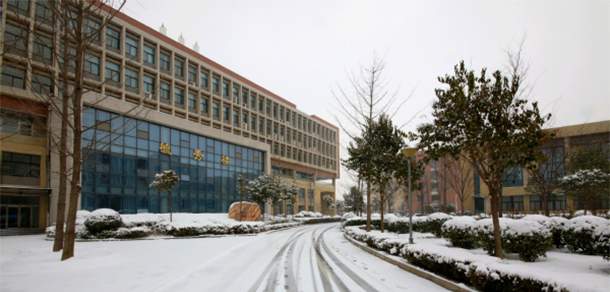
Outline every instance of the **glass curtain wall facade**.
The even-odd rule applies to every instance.
[[[81,209],[92,210],[100,208],[111,208],[123,214],[146,213],[169,213],[169,194],[159,192],[149,187],[156,173],[172,168],[180,177],[180,182],[172,190],[173,212],[207,213],[227,212],[230,204],[240,199],[236,188],[238,175],[242,174],[246,179],[253,179],[264,172],[264,152],[253,149],[149,122],[129,118],[98,109],[86,109],[83,114],[83,156],[86,160],[83,165]]]

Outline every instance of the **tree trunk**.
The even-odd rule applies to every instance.
[[[64,237],[64,230],[66,211],[66,201],[68,177],[67,170],[68,142],[69,104],[70,97],[69,94],[69,83],[65,82],[64,81],[61,95],[62,107],[62,111],[59,115],[61,118],[60,141],[60,145],[58,150],[59,154],[59,169],[60,167],[59,178],[58,203],[56,221],[56,230],[54,242],[53,251],[57,252],[63,249]],[[62,78],[65,80],[67,76],[67,62],[61,65]],[[64,29],[62,38],[64,43],[68,43],[67,34]],[[68,50],[64,50],[63,55],[64,60],[68,60]]]
[[[499,259],[504,259],[503,253],[501,237],[501,232],[499,223],[498,200],[497,194],[490,192],[491,200],[491,205],[492,219],[494,231],[495,251],[495,256],[501,258]]]
[[[367,216],[366,231],[369,232],[371,231],[371,195],[370,191],[371,187],[371,184],[368,180],[367,182]]]
[[[543,194],[544,214],[545,216],[549,217],[550,212],[548,206],[548,200],[549,194],[545,194],[544,196]]]
[[[381,191],[380,192],[380,204],[381,222],[380,229],[382,234],[384,231],[384,202],[383,200],[385,192],[385,188],[382,187]]]
[[[70,197],[64,245],[61,261],[74,257],[75,233],[76,217],[81,189],[82,146],[82,98],[84,90],[83,77],[84,68],[85,50],[82,35],[77,34],[75,40],[76,45],[75,60],[75,67],[74,90],[72,102],[73,124],[73,149],[72,153],[73,159],[72,179],[71,184]],[[84,27],[85,20],[83,14],[83,2],[79,3],[80,13],[77,12],[77,19],[78,27]]]
[[[169,189],[168,193],[169,193],[170,209],[170,222],[173,222],[172,218],[173,208],[173,201],[171,189]]]
[[[82,108],[82,101],[81,103],[83,89],[81,76],[81,82],[78,82],[78,78],[81,70],[76,70],[76,77],[75,96],[73,102],[74,106],[73,110],[74,114],[73,164],[71,188],[65,239],[62,257],[62,261],[74,257],[75,233],[76,216],[81,189],[81,185],[80,181],[81,177],[82,155],[82,122],[81,118]]]
[[[67,144],[68,134],[68,99],[62,97],[62,112],[60,116],[62,117],[60,139],[60,145],[58,150],[60,159],[59,164],[60,171],[59,172],[59,179],[58,202],[56,221],[56,230],[53,249],[54,252],[58,252],[63,249],[64,235],[64,229],[66,210],[66,198],[68,177],[67,170],[67,158],[68,148]],[[67,82],[64,86],[64,90],[67,90]]]

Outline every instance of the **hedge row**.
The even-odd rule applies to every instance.
[[[302,221],[303,224],[316,224],[323,223],[340,222],[341,218],[339,217],[328,217],[326,218],[317,218],[313,219],[305,220]]]
[[[146,221],[128,225],[123,222],[119,214],[113,210],[105,209],[101,209],[93,212],[84,218],[77,219],[76,232],[76,237],[80,239],[100,239],[115,238],[119,239],[132,238],[139,238],[148,236],[152,234],[159,235],[166,235],[178,237],[208,235],[243,234],[257,233],[261,232],[286,228],[301,225],[301,222],[268,224],[262,225],[252,225],[243,223],[232,225],[215,224],[209,225],[175,226],[168,222]],[[51,226],[46,229],[47,237],[55,237],[55,226]]]
[[[448,247],[438,246],[438,248],[449,250],[442,255],[426,251],[424,248],[417,248],[416,245],[409,245],[405,242],[377,237],[362,232],[358,232],[350,228],[346,228],[345,234],[357,240],[365,243],[370,247],[379,250],[385,251],[391,254],[403,257],[410,263],[414,265],[446,278],[472,286],[479,290],[486,291],[568,291],[565,287],[561,287],[555,283],[547,283],[540,280],[525,277],[512,273],[492,268],[484,261],[479,262],[472,260],[472,257],[447,256],[451,253]]]

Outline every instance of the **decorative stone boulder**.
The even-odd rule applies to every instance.
[[[229,217],[237,221],[261,221],[261,213],[259,205],[255,203],[245,202],[235,202],[230,206],[229,211]],[[241,206],[241,219],[240,216],[240,204]]]

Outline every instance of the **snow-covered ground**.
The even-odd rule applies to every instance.
[[[610,263],[598,255],[592,256],[568,253],[567,249],[559,249],[553,248],[546,253],[546,257],[539,258],[534,262],[524,262],[519,259],[517,254],[507,254],[503,261],[489,255],[481,249],[468,250],[459,248],[445,248],[451,246],[447,240],[435,237],[429,233],[414,232],[414,248],[420,249],[440,254],[447,253],[447,256],[460,258],[464,257],[474,261],[486,262],[488,267],[497,268],[551,282],[556,282],[565,287],[571,287],[570,291],[587,291],[606,292],[610,291]],[[378,230],[371,230],[371,235],[393,241],[408,243],[409,234],[397,234],[388,232],[382,233]],[[398,260],[407,262],[402,257],[387,255]],[[346,227],[356,231],[358,227]]]
[[[173,291],[330,291],[447,291],[440,286],[402,270],[355,247],[344,238],[337,223],[331,223],[301,227],[246,236],[228,236],[217,238],[171,239],[93,242],[76,242],[75,257],[61,263],[60,254],[51,252],[53,242],[44,240],[44,235],[0,237],[0,291]]]

